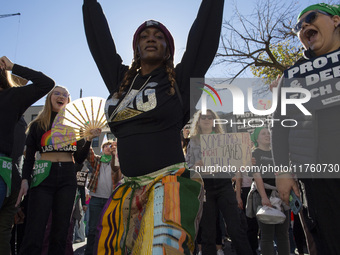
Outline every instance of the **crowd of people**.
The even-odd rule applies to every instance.
[[[199,89],[191,90],[191,78],[204,78],[218,50],[223,13],[224,0],[203,0],[189,33],[185,52],[180,62],[174,66],[174,40],[169,30],[160,21],[147,20],[138,27],[133,37],[133,59],[130,66],[125,65],[117,51],[104,13],[97,0],[84,0],[83,7],[84,26],[88,45],[109,93],[104,110],[111,133],[118,139],[105,141],[101,146],[102,155],[96,155],[91,146],[92,139],[101,135],[101,129],[94,128],[82,139],[61,148],[52,146],[51,131],[55,118],[72,99],[66,87],[58,85],[45,74],[14,63],[5,56],[0,58],[0,116],[7,121],[0,124],[0,255],[73,254],[72,243],[87,240],[85,254],[201,254],[206,255],[223,254],[224,235],[229,237],[236,253],[240,255],[271,254],[287,255],[295,253],[291,246],[296,244],[298,253],[303,254],[305,244],[310,254],[340,254],[340,243],[336,240],[340,222],[336,215],[340,208],[339,193],[340,179],[311,176],[301,178],[290,172],[246,173],[242,172],[213,174],[193,171],[208,164],[203,156],[202,139],[207,136],[223,136],[227,132],[213,120],[219,119],[217,112],[209,109],[191,114],[200,96]],[[313,108],[311,117],[289,107],[287,116],[298,121],[297,126],[285,127],[277,124],[271,128],[257,127],[251,133],[251,165],[256,166],[305,166],[309,164],[340,165],[337,147],[340,142],[340,120],[337,116],[339,106]],[[340,5],[322,4],[310,5],[300,13],[294,30],[305,49],[304,55],[295,65],[301,65],[313,59],[340,50]],[[26,124],[22,117],[27,108],[46,95],[46,100],[42,110],[32,122]],[[303,202],[303,208],[294,215],[293,230],[291,224],[292,217],[290,205],[292,194]],[[273,115],[274,119],[282,120],[287,117],[281,113],[280,92],[278,107]],[[277,85],[279,89],[284,86],[286,77],[282,76]],[[24,231],[14,225],[24,224]],[[198,88],[204,86],[203,82],[194,85]]]

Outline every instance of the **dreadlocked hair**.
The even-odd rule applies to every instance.
[[[128,71],[126,72],[119,89],[118,93],[115,94],[116,98],[121,98],[122,94],[131,83],[134,78],[137,74],[141,67],[140,58],[136,55],[134,59],[133,60],[132,64]],[[171,95],[171,96],[175,94],[175,82],[176,84],[175,75],[175,71],[172,57],[171,57],[164,61],[164,63],[168,77],[169,80],[171,85],[169,89],[168,94]]]
[[[171,85],[169,89],[168,94],[172,96],[175,94],[175,84],[176,82],[175,77],[176,75],[174,66],[172,57],[170,57],[165,63],[166,71],[168,75],[168,79],[169,79]]]

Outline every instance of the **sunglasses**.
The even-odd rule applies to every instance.
[[[297,34],[298,33],[301,31],[303,22],[310,24],[314,22],[318,16],[318,13],[323,14],[328,16],[332,16],[332,15],[326,12],[320,10],[316,10],[314,11],[309,13],[306,17],[302,19],[296,24],[292,30],[293,30],[293,32]]]
[[[204,120],[209,119],[207,120],[212,120],[215,118],[213,116],[209,115],[202,115],[201,114],[200,119]]]
[[[58,91],[54,91],[53,94],[53,95],[58,96],[63,96],[64,98],[68,98],[70,94],[66,93],[67,92],[63,93]]]

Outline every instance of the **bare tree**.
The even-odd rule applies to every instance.
[[[289,2],[280,0],[260,0],[256,5],[253,12],[249,15],[242,15],[235,5],[235,13],[230,20],[224,21],[223,25],[222,40],[222,48],[217,55],[215,64],[223,64],[227,67],[233,67],[229,70],[237,70],[237,73],[228,73],[231,77],[235,78],[242,74],[247,69],[252,66],[259,67],[269,67],[282,72],[288,67],[286,62],[279,59],[275,53],[275,46],[283,42],[288,42],[285,47],[296,49],[289,51],[291,55],[287,57],[296,59],[299,54],[301,54],[300,45],[295,34],[291,30],[296,21],[297,11],[297,1],[293,1]]]

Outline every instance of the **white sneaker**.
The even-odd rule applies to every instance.
[[[202,255],[202,251],[200,251],[196,254],[198,255]]]
[[[217,255],[224,255],[224,253],[222,249],[220,249],[217,251]]]

